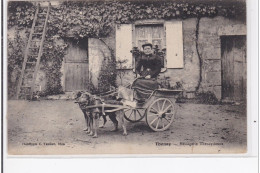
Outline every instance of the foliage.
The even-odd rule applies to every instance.
[[[9,85],[8,95],[9,97],[13,97],[15,95],[16,91],[17,88],[16,88],[21,71],[23,60],[24,51],[25,47],[25,43],[24,39],[22,39],[19,33],[19,31],[16,31],[15,34],[14,39],[11,39],[8,35],[8,48],[7,52],[8,56],[8,87]]]
[[[61,68],[63,59],[65,55],[66,51],[65,51],[68,46],[69,45],[65,44],[57,45],[52,37],[47,37],[46,40],[45,49],[41,59],[42,68],[43,68],[46,74],[47,83],[46,87],[47,87],[43,94],[46,95],[59,94],[63,93],[61,83],[61,78],[62,74],[60,70]]]
[[[50,22],[53,29],[62,37],[71,36],[76,39],[80,39],[84,37],[105,37],[111,32],[113,24],[115,23],[119,24],[132,23],[137,20],[152,19],[163,19],[168,20],[177,18],[204,17],[213,17],[220,15],[231,17],[241,13],[245,9],[231,6],[225,8],[222,6],[203,4],[196,5],[191,3],[177,3],[168,1],[166,2],[122,2],[118,1],[104,2],[74,2],[64,2],[61,6],[54,9],[52,11]]]
[[[34,17],[34,15],[36,8],[31,2],[25,1],[27,2],[21,1],[12,1],[8,3],[8,28],[11,28],[12,26],[25,27],[31,27]]]
[[[112,88],[116,87],[116,75],[117,77],[116,63],[114,59],[111,59],[107,61],[103,61],[101,68],[101,69],[98,80],[98,87],[96,93],[101,93],[109,91]]]

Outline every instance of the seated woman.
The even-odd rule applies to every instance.
[[[140,101],[143,101],[148,98],[153,91],[159,87],[159,83],[156,80],[156,78],[160,72],[162,67],[161,61],[160,57],[159,57],[153,53],[152,44],[148,43],[143,45],[142,44],[143,50],[143,54],[139,56],[136,60],[136,70],[137,76],[138,78],[134,81],[132,85],[132,89],[135,89],[136,93],[134,98]]]

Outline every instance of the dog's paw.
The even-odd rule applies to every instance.
[[[96,134],[91,137],[96,138],[98,137],[98,136]]]
[[[93,136],[94,134],[95,133],[91,132],[87,135],[89,136]]]
[[[84,131],[88,131],[90,129],[86,128],[84,129],[82,130]]]
[[[99,126],[99,128],[104,128],[104,125],[100,125],[102,126]]]
[[[127,136],[128,135],[125,131],[123,134],[123,136]]]

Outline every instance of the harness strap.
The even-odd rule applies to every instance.
[[[104,105],[106,104],[102,103],[102,114],[105,115],[105,110]]]

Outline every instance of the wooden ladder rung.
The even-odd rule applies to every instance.
[[[45,26],[42,25],[38,25],[34,27],[35,29],[35,27],[39,28],[43,28]]]
[[[31,40],[31,42],[41,42],[41,40]]]
[[[32,69],[25,69],[25,71],[30,72],[34,72],[34,70]]]
[[[28,64],[36,64],[36,62],[25,62]]]

